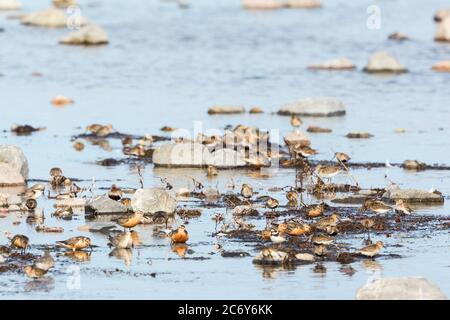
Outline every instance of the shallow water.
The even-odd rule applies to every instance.
[[[50,30],[22,26],[15,20],[6,20],[7,13],[0,13],[0,62],[0,129],[8,130],[0,134],[0,144],[20,144],[30,161],[30,179],[47,179],[49,167],[61,166],[67,176],[89,180],[95,176],[98,188],[108,188],[113,181],[124,187],[138,187],[140,181],[133,166],[101,167],[93,162],[106,157],[121,157],[120,144],[114,144],[111,153],[88,144],[83,152],[74,151],[70,138],[92,122],[112,123],[117,131],[136,134],[155,133],[164,125],[192,130],[196,121],[202,121],[203,128],[222,128],[226,125],[242,123],[268,129],[290,130],[288,118],[270,114],[283,104],[303,97],[316,96],[339,97],[347,106],[347,116],[327,119],[304,118],[304,127],[315,125],[332,128],[332,134],[311,134],[312,145],[320,151],[317,159],[331,159],[333,150],[345,151],[357,162],[402,162],[405,158],[449,165],[450,93],[448,86],[450,74],[432,73],[431,64],[450,57],[450,45],[433,43],[434,27],[432,17],[435,10],[448,5],[447,1],[378,1],[382,11],[382,29],[368,31],[366,9],[373,1],[326,0],[323,10],[282,10],[271,12],[250,12],[242,10],[237,0],[192,0],[189,10],[179,10],[173,3],[165,1],[110,1],[80,1],[85,15],[106,28],[111,40],[110,45],[98,48],[77,48],[58,45],[57,40],[68,30]],[[194,257],[209,257],[207,260],[183,260],[171,251],[168,241],[152,237],[150,225],[137,228],[145,246],[134,250],[131,266],[109,256],[106,237],[88,233],[96,246],[89,262],[79,263],[62,256],[58,257],[56,270],[49,272],[50,290],[32,290],[34,283],[17,274],[0,277],[0,295],[5,298],[234,298],[275,299],[354,298],[356,289],[373,277],[414,275],[427,277],[450,296],[449,266],[449,231],[421,231],[413,238],[406,234],[384,239],[389,253],[401,254],[404,258],[352,264],[356,273],[351,277],[340,272],[341,264],[325,263],[326,275],[313,273],[314,265],[302,266],[292,270],[262,270],[251,263],[251,258],[223,258],[214,251],[214,226],[209,216],[218,210],[204,209],[202,216],[188,225]],[[349,57],[361,69],[371,54],[378,49],[387,49],[412,71],[405,75],[381,77],[359,72],[313,72],[306,70],[307,65],[340,56]],[[401,186],[428,189],[434,186],[448,198],[450,171],[406,172],[398,168],[353,171],[362,187],[386,186],[385,174]],[[46,226],[64,226],[65,234],[39,234],[16,213],[0,219],[0,229],[29,235],[33,245],[46,244],[80,234],[76,227],[86,224],[82,213],[70,222],[51,219],[52,202],[41,199],[47,217]],[[206,184],[224,190],[230,177],[238,184],[250,180],[264,195],[269,187],[281,187],[294,182],[294,171],[285,169],[274,173],[267,179],[255,178],[247,171],[224,172]],[[200,170],[156,169],[147,164],[144,172],[145,186],[159,185],[159,177],[166,177],[177,187],[190,187],[189,175],[204,179],[205,173]],[[264,107],[265,115],[208,116],[206,110],[215,103]],[[46,126],[48,130],[25,137],[10,135],[9,128],[12,123]],[[71,290],[66,286],[69,275],[64,272],[70,266],[80,267],[82,288]],[[76,100],[74,105],[61,108],[52,107],[49,102],[56,94],[63,94]],[[349,131],[368,131],[375,135],[372,139],[356,141],[344,137]],[[252,248],[223,238],[224,249],[241,250],[256,255]],[[401,43],[385,40],[393,31],[403,31],[413,40]],[[419,213],[448,216],[449,204],[423,210]],[[47,7],[47,0],[23,1],[26,10],[31,11]],[[124,271],[106,275],[103,270],[117,269]],[[405,134],[394,134],[395,128],[406,128]],[[352,239],[352,246],[359,247],[362,239]],[[31,72],[41,72],[44,77],[31,77]],[[31,250],[38,255],[41,251],[35,247]],[[16,226],[11,223],[17,220],[23,222]],[[141,275],[155,272],[157,276]],[[346,182],[345,176],[336,181]],[[283,199],[282,193],[273,196]]]

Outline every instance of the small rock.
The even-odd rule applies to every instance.
[[[289,132],[284,136],[284,140],[286,144],[286,145],[290,146],[294,145],[309,146],[310,144],[310,140],[308,136],[299,130],[295,130],[290,132]]]
[[[450,72],[450,60],[445,60],[447,61],[442,61],[437,63],[432,66],[432,70],[436,71],[437,72]]]
[[[77,0],[52,0],[53,5],[58,8],[67,8],[69,7],[77,4],[76,1]]]
[[[83,27],[79,30],[77,30],[65,36],[59,41],[61,44],[72,45],[84,45],[88,46],[97,45],[103,45],[109,43],[108,37],[105,31],[99,26],[92,24],[90,24]]]
[[[442,42],[449,42],[450,40],[450,16],[446,17],[441,21],[437,24],[435,37],[435,41]]]
[[[405,160],[402,165],[403,168],[407,170],[423,170],[427,167],[426,163],[422,163],[416,160]]]
[[[400,199],[410,203],[443,203],[444,199],[442,195],[422,190],[416,189],[401,189],[398,187],[394,187],[396,188],[391,188],[387,190],[383,196],[384,197],[394,201]]]
[[[356,292],[356,300],[446,300],[447,298],[438,286],[429,282],[428,280],[422,277],[406,277],[404,278],[383,278],[375,279],[365,285]]]
[[[264,110],[260,107],[252,107],[249,111],[250,114],[259,114],[264,113]]]
[[[318,70],[352,70],[356,68],[356,67],[349,59],[345,58],[337,58],[339,59],[334,59],[326,61],[322,63],[310,65],[307,69]]]
[[[164,212],[170,214],[174,213],[176,209],[177,203],[175,199],[166,191],[162,189],[156,188],[149,189],[137,189],[131,200],[131,206],[133,211],[137,212],[148,213],[152,214],[156,212]]]
[[[392,40],[401,41],[409,40],[409,37],[405,34],[400,32],[396,32],[391,34],[388,36],[388,39]]]
[[[295,255],[296,259],[302,261],[308,262],[312,262],[315,261],[315,258],[313,254],[307,253],[299,253]]]
[[[307,128],[307,132],[312,133],[331,133],[332,131],[332,129],[319,127],[315,126],[310,126]]]
[[[398,60],[386,51],[380,51],[371,56],[368,63],[363,71],[370,73],[403,73],[408,71]]]
[[[102,214],[125,213],[128,211],[126,206],[124,206],[121,202],[115,201],[105,196],[99,196],[94,199],[90,201],[86,204],[85,213]]]
[[[439,9],[434,16],[434,20],[435,22],[439,22],[443,20],[448,17],[450,17],[450,9]]]
[[[28,179],[29,169],[28,165],[28,161],[20,147],[12,145],[0,145],[0,163],[4,163],[8,164],[13,167],[15,171],[19,172],[22,176],[24,180]]]
[[[215,105],[208,110],[208,114],[212,115],[221,114],[240,114],[245,113],[245,108],[241,106],[230,106],[222,105],[224,106],[216,105]]]
[[[373,137],[373,135],[367,132],[351,132],[346,135],[347,138],[352,139],[367,139]]]
[[[277,0],[242,0],[242,5],[245,9],[250,10],[270,10],[282,8],[284,5],[283,1]]]
[[[20,1],[18,0],[0,0],[0,11],[5,10],[18,10],[22,8],[22,5]]]
[[[344,104],[340,101],[334,98],[319,97],[317,98],[308,98],[300,100],[296,102],[290,103],[282,106],[278,112],[279,115],[293,115],[308,116],[323,117],[340,116],[345,115],[346,111]]]
[[[309,9],[320,8],[321,6],[321,1],[317,0],[286,0],[285,5],[289,8]]]
[[[240,251],[223,251],[221,254],[221,256],[225,258],[242,257],[246,257],[250,256],[250,254],[246,252]]]
[[[28,14],[22,17],[21,22],[22,24],[26,25],[43,27],[54,28],[62,28],[67,27],[67,25],[69,18],[66,13],[62,10],[54,8],[44,10]],[[80,24],[82,25],[86,24],[86,19],[82,17],[80,19]]]

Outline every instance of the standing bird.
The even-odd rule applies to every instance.
[[[322,216],[325,210],[325,204],[323,203],[320,204],[316,205],[309,208],[308,207],[307,215],[309,218],[313,218],[317,217]]]
[[[29,239],[27,236],[18,234],[12,237],[11,242],[11,246],[16,249],[21,249],[21,252],[24,253],[29,245]]]
[[[31,199],[35,200],[39,198],[44,192],[45,190],[45,185],[43,184],[36,184],[32,186],[25,191],[24,195],[26,199]]]
[[[38,268],[34,266],[25,266],[23,270],[27,276],[33,279],[41,278],[43,276],[47,273],[47,270],[43,270]]]
[[[293,190],[286,192],[286,197],[288,201],[289,204],[293,206],[296,206],[298,202],[298,192],[294,190]]]
[[[132,233],[128,230],[125,231],[120,233],[114,236],[110,236],[108,237],[110,246],[113,246],[118,249],[129,249],[133,247],[133,240],[131,234]]]
[[[49,250],[46,250],[43,256],[40,257],[35,260],[33,267],[37,268],[41,270],[47,271],[52,268],[54,267],[55,262],[52,256],[51,255]]]
[[[300,126],[303,122],[300,118],[300,117],[296,115],[292,115],[290,121],[291,126],[296,128]]]
[[[189,240],[189,236],[187,231],[184,225],[182,225],[179,227],[171,233],[171,235],[172,243],[185,243]]]
[[[341,152],[336,152],[335,154],[335,158],[340,162],[344,164],[347,164],[351,158],[345,153]]]
[[[396,212],[398,212],[402,213],[406,215],[410,215],[413,211],[402,199],[398,199],[395,203],[395,204],[394,208]]]
[[[118,201],[121,199],[123,194],[121,189],[119,188],[114,184],[112,184],[110,189],[108,193],[108,197],[113,200]]]
[[[63,241],[57,241],[56,244],[58,246],[75,251],[81,250],[91,246],[91,239],[87,237],[81,236],[77,236],[79,237],[73,237]]]
[[[358,253],[360,253],[362,255],[373,258],[374,257],[378,254],[381,249],[384,248],[384,245],[382,241],[377,241],[375,244],[367,246],[359,250]]]
[[[363,211],[370,211],[379,214],[384,214],[392,210],[392,207],[388,205],[381,201],[377,200],[367,199],[364,203],[360,210]]]
[[[241,194],[244,198],[249,199],[253,196],[253,189],[250,185],[246,184],[243,184],[241,188]]]
[[[211,165],[210,164],[207,168],[207,177],[213,177],[218,175],[218,171],[216,167]]]
[[[330,182],[332,178],[339,174],[343,172],[343,170],[338,166],[328,166],[318,165],[315,170],[316,175],[317,175],[322,179],[326,179]]]
[[[275,244],[280,244],[285,242],[286,240],[286,239],[279,231],[275,230],[271,230],[270,240]]]
[[[273,198],[269,197],[269,198],[266,202],[266,206],[273,211],[279,206],[279,201]]]
[[[124,228],[132,229],[133,228],[139,224],[140,224],[143,217],[143,213],[139,212],[134,212],[136,213],[129,214],[123,217],[118,218],[114,220],[112,220]]]
[[[367,230],[368,234],[368,238],[370,241],[370,229],[374,226],[375,222],[374,220],[369,218],[366,218],[359,221],[363,227]]]

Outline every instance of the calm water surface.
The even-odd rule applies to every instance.
[[[346,117],[324,119],[304,118],[304,126],[315,125],[332,128],[334,133],[311,135],[312,145],[320,150],[319,159],[331,159],[333,150],[346,151],[354,161],[401,162],[406,159],[450,165],[450,106],[449,74],[437,74],[430,71],[432,63],[450,58],[450,45],[432,42],[435,27],[432,18],[435,10],[449,5],[443,0],[376,1],[382,11],[382,26],[380,30],[368,30],[366,8],[375,1],[323,0],[325,8],[318,10],[282,10],[270,12],[250,12],[242,10],[238,0],[192,0],[189,10],[180,10],[170,1],[80,1],[83,12],[89,19],[103,26],[110,36],[111,44],[97,49],[60,46],[57,40],[68,31],[26,27],[6,18],[9,13],[0,13],[0,89],[0,130],[0,144],[16,144],[22,147],[30,162],[30,178],[47,179],[49,167],[61,166],[67,176],[83,179],[97,178],[97,188],[108,188],[113,181],[121,186],[139,187],[136,170],[128,165],[106,168],[93,163],[98,159],[121,156],[120,145],[112,143],[112,153],[88,144],[81,154],[73,149],[70,138],[91,122],[112,123],[118,131],[137,134],[156,133],[164,125],[192,130],[194,121],[202,121],[204,128],[219,128],[240,123],[268,129],[279,128],[282,134],[290,130],[289,119],[271,114],[285,103],[309,96],[328,96],[340,98],[347,106]],[[41,288],[21,275],[0,276],[0,295],[4,298],[180,298],[216,298],[287,299],[354,298],[356,290],[375,276],[424,276],[436,283],[450,297],[450,244],[448,231],[425,230],[384,239],[389,253],[401,254],[404,258],[352,264],[356,272],[351,277],[342,272],[340,263],[326,263],[327,272],[319,275],[313,271],[314,265],[303,266],[290,270],[257,268],[251,262],[252,258],[222,258],[214,249],[214,226],[209,217],[218,210],[204,209],[202,216],[187,225],[191,235],[192,257],[208,257],[206,260],[183,260],[171,251],[168,241],[153,237],[150,225],[137,228],[144,245],[133,251],[130,265],[109,255],[106,236],[88,234],[97,245],[88,262],[76,262],[67,257],[58,256],[56,269],[48,274],[48,286]],[[411,70],[409,74],[395,76],[374,76],[359,72],[313,72],[306,70],[307,65],[342,56],[349,57],[361,70],[372,53],[386,48]],[[450,171],[432,171],[409,173],[397,168],[353,171],[363,187],[386,186],[385,174],[401,186],[428,189],[433,186],[443,192],[447,198],[450,194]],[[38,246],[80,234],[76,228],[86,223],[82,212],[72,221],[57,221],[50,217],[53,203],[42,199],[48,226],[64,226],[64,234],[39,234],[17,213],[0,219],[0,230],[28,234],[33,244],[32,252],[39,254]],[[265,179],[255,178],[248,172],[221,172],[219,177],[206,183],[224,190],[231,176],[237,184],[250,181],[263,195],[271,187],[294,183],[293,170],[282,170]],[[190,187],[190,175],[204,180],[205,173],[200,170],[161,170],[148,165],[144,173],[146,187],[159,185],[159,177],[166,177],[177,187]],[[259,105],[267,111],[264,115],[224,116],[209,117],[206,111],[212,104],[236,104],[248,107]],[[28,137],[13,136],[8,132],[12,123],[46,126],[47,130]],[[59,93],[76,99],[76,105],[55,109],[48,102]],[[70,290],[66,284],[73,266],[80,268],[81,289]],[[351,141],[344,137],[349,131],[368,131],[375,135],[371,140]],[[243,250],[255,255],[252,247],[224,239],[222,243],[227,250]],[[48,0],[23,0],[27,12],[47,7]],[[413,40],[400,43],[387,40],[387,36],[394,31],[406,32]],[[424,214],[449,215],[449,204],[440,207],[420,210]],[[354,247],[360,246],[362,237],[344,240]],[[393,133],[396,128],[406,128],[405,134]],[[31,72],[40,72],[44,77],[31,77]],[[283,194],[274,193],[275,197],[283,199]],[[181,205],[195,206],[192,202]]]

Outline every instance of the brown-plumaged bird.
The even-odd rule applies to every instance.
[[[410,215],[413,211],[402,199],[398,199],[395,203],[395,204],[394,208],[396,212],[398,212],[402,213],[406,215]]]
[[[25,266],[23,270],[28,277],[35,279],[43,277],[47,272],[47,270],[43,270],[38,268],[34,266]]]
[[[324,256],[326,255],[328,251],[325,245],[318,245],[314,246],[314,252],[313,250],[314,255],[319,256]]]
[[[333,243],[334,242],[334,238],[324,234],[319,234],[321,235],[315,235],[311,237],[311,242],[318,245],[329,245]]]
[[[253,189],[250,185],[246,184],[243,184],[241,188],[241,194],[244,198],[248,199],[252,197],[253,195]]]
[[[113,200],[118,201],[122,198],[123,193],[121,189],[119,188],[114,184],[112,184],[110,189],[108,193],[108,197]]]
[[[275,210],[279,205],[279,201],[275,199],[270,197],[266,202],[266,207],[270,209]]]
[[[32,186],[25,191],[24,195],[26,199],[32,199],[36,200],[37,199],[44,193],[45,189],[45,185],[43,184],[36,184]]]
[[[186,243],[189,239],[189,235],[184,225],[182,225],[179,227],[171,233],[172,244],[173,243]]]
[[[336,213],[334,213],[328,217],[321,218],[321,219],[314,224],[314,227],[317,229],[322,230],[326,230],[327,227],[332,226],[336,226],[337,223],[340,219],[340,215]]]
[[[54,216],[58,218],[65,219],[71,219],[73,215],[73,209],[70,207],[60,207],[62,208],[57,208],[53,215]]]
[[[312,148],[308,146],[304,146],[301,144],[297,144],[291,147],[291,151],[295,157],[295,158],[299,158],[299,157],[303,158],[307,158],[310,156],[316,155],[318,153],[317,150],[313,149]]]
[[[351,159],[346,153],[340,152],[336,152],[335,154],[335,158],[340,162],[344,164],[349,163],[347,162]]]
[[[338,166],[328,166],[318,165],[315,170],[315,173],[322,179],[326,179],[330,180],[337,175],[343,172],[342,168]]]
[[[109,241],[109,245],[119,249],[129,249],[133,247],[133,241],[130,230],[126,230],[126,231],[118,233],[117,235],[111,236],[108,237]]]
[[[381,201],[377,200],[367,199],[364,203],[360,210],[363,211],[370,211],[379,214],[384,214],[392,210],[392,207],[388,205]]]
[[[29,245],[29,239],[27,236],[18,234],[18,235],[13,236],[11,239],[11,246],[16,249],[21,249],[21,250],[23,254]]]
[[[112,220],[124,228],[132,229],[133,228],[139,224],[140,224],[143,217],[143,213],[139,212],[134,212],[136,213],[129,214],[123,217],[118,218],[114,220]]]
[[[303,122],[300,117],[296,115],[292,115],[290,121],[291,126],[296,127],[300,127]]]
[[[308,208],[307,215],[309,218],[313,218],[317,217],[322,216],[325,210],[325,206],[322,202],[321,204],[316,205]]]
[[[73,251],[81,250],[91,246],[91,239],[87,237],[81,236],[76,236],[78,237],[73,237],[63,241],[58,241],[57,240],[56,245],[62,247],[69,249]]]
[[[41,270],[47,271],[52,268],[54,267],[55,262],[52,256],[51,255],[49,250],[46,250],[43,256],[42,256],[38,258],[34,261],[33,267],[37,268]]]
[[[286,192],[286,199],[288,200],[289,204],[293,205],[297,205],[298,199],[298,192],[294,190],[293,190]]]
[[[358,253],[365,256],[370,257],[372,258],[378,254],[380,250],[384,247],[384,245],[382,241],[377,241],[375,244],[367,246],[359,250]]]
[[[218,175],[218,171],[216,167],[211,165],[210,164],[207,168],[207,176],[209,177],[213,177]]]

